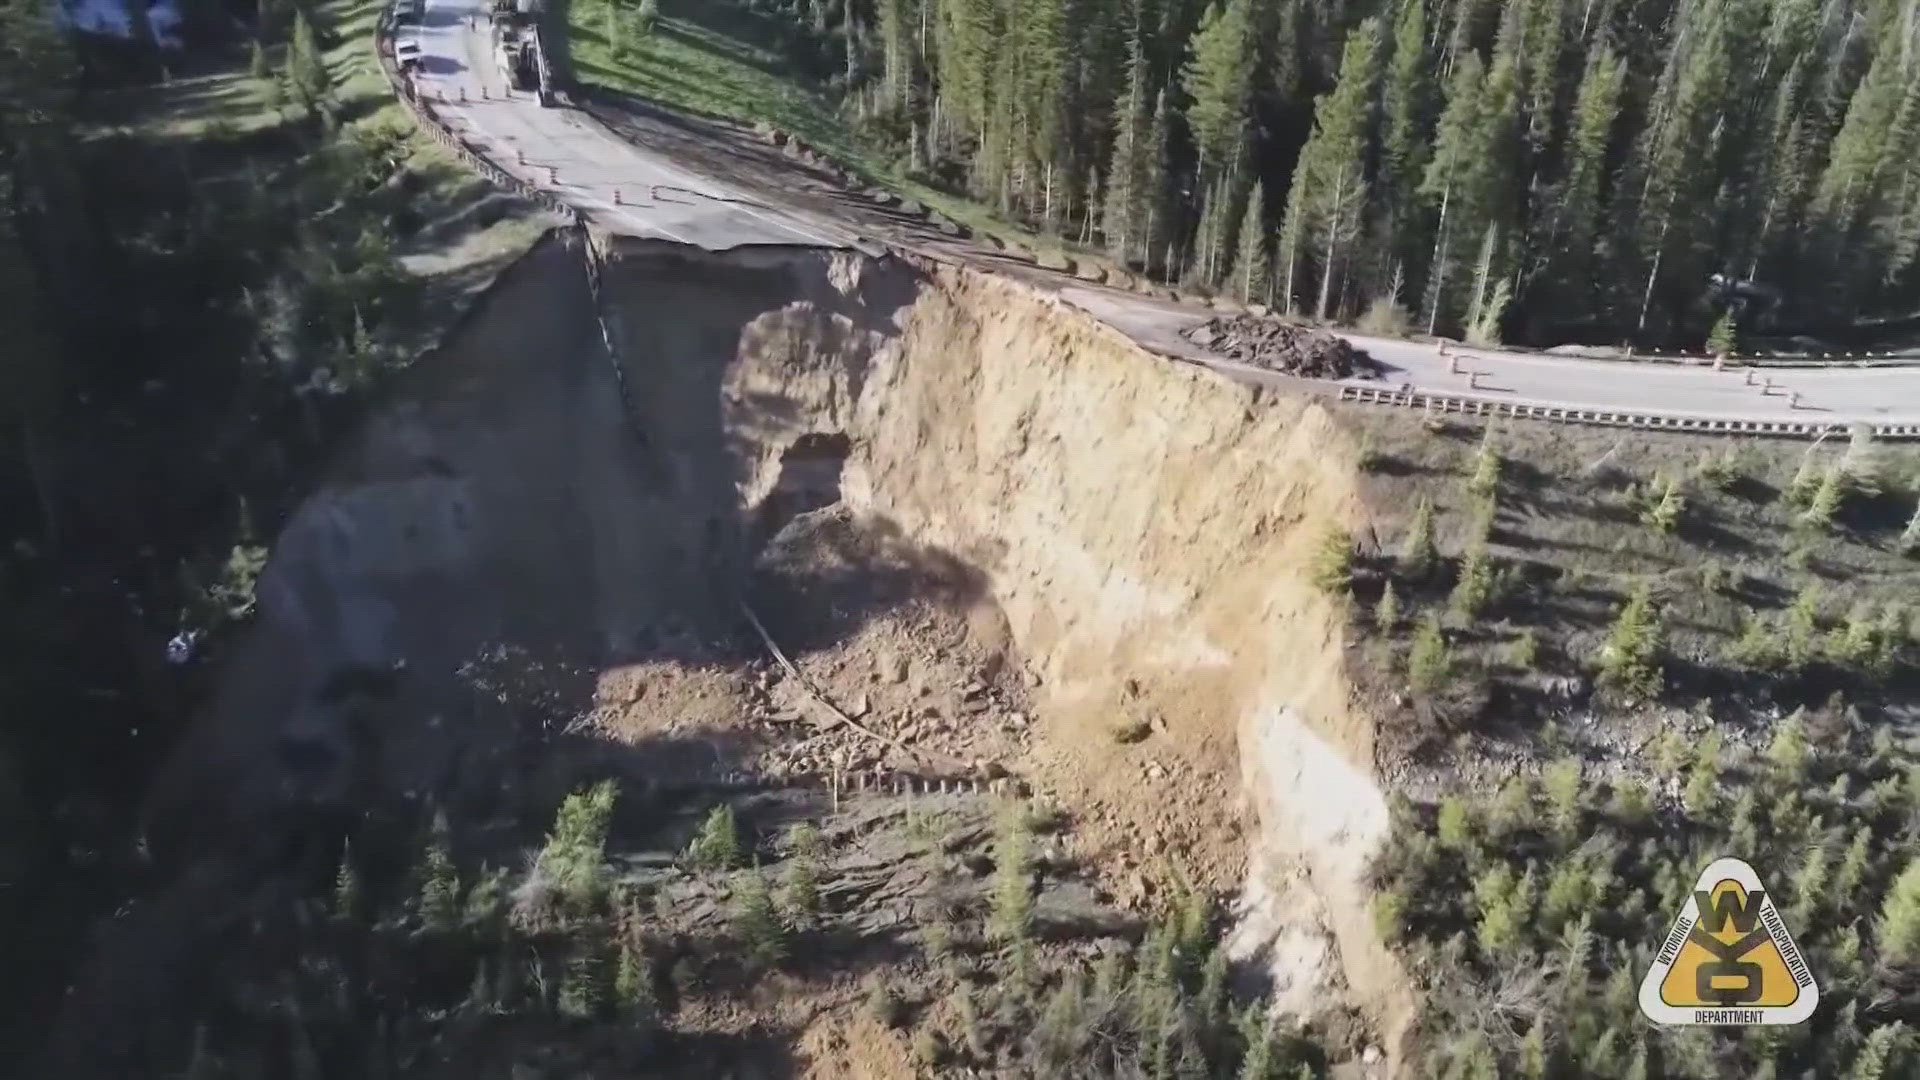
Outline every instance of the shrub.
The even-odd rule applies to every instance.
[[[1529,672],[1535,670],[1539,661],[1539,642],[1533,630],[1527,629],[1521,631],[1508,646],[1508,660],[1513,667]]]
[[[871,983],[866,997],[866,1007],[869,1014],[875,1021],[888,1028],[897,1028],[907,1020],[908,1009],[906,1000],[890,982],[882,978]]]
[[[729,804],[723,804],[711,810],[687,850],[687,859],[695,868],[705,870],[728,870],[740,865],[742,852],[734,808]]]
[[[1409,313],[1390,295],[1384,294],[1374,298],[1356,324],[1356,328],[1362,333],[1376,336],[1397,338],[1406,336],[1411,324]]]
[[[1903,554],[1909,557],[1920,557],[1920,505],[1918,503],[1900,537],[1900,548]]]

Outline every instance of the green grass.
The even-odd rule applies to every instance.
[[[665,5],[652,34],[635,34],[626,56],[616,58],[607,38],[608,0],[574,0],[567,12],[573,72],[580,81],[625,92],[679,111],[705,117],[754,124],[768,124],[790,132],[866,180],[921,203],[980,233],[1044,253],[1086,259],[1095,252],[1056,236],[1038,234],[998,216],[988,205],[928,186],[907,176],[902,162],[844,120],[831,92],[803,73],[780,50],[760,40],[770,33],[771,23],[721,0],[700,3],[697,17],[686,13],[687,3]]]

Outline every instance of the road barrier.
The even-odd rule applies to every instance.
[[[398,67],[393,56],[393,42],[387,21],[382,18],[375,33],[375,50],[378,62],[396,97],[408,111],[418,126],[475,171],[506,191],[512,192],[577,225],[587,225],[587,215],[547,192],[506,172],[453,132],[432,109],[431,105],[419,98],[416,86]]]
[[[1808,438],[1847,433],[1854,427],[1853,422],[1739,420],[1627,410],[1612,410],[1500,401],[1424,391],[1406,391],[1338,384],[1338,400],[1416,408],[1432,413],[1524,418],[1593,425],[1702,433]],[[589,225],[588,215],[554,195],[505,171],[453,132],[428,104],[420,99],[415,85],[396,65],[390,28],[383,18],[375,32],[375,49],[378,62],[395,94],[420,127],[481,176],[580,227]],[[1920,356],[1864,356],[1807,361],[1740,358],[1746,365],[1760,367],[1882,366],[1920,362]],[[1920,424],[1873,424],[1876,436],[1888,439],[1920,439]],[[1697,364],[1711,363],[1708,357],[1629,355],[1620,359]],[[621,398],[630,420],[635,419],[623,373],[613,358]],[[597,254],[587,252],[590,282],[599,312]],[[611,330],[602,318],[600,327],[610,358],[614,357]],[[1168,289],[1168,298],[1207,303],[1206,298],[1190,298]],[[590,97],[583,103],[591,116],[595,104]],[[1505,350],[1478,350],[1500,356]],[[1319,384],[1327,392],[1334,392],[1331,384]],[[999,245],[999,239],[988,235],[987,241]]]
[[[1856,426],[1857,421],[1749,420],[1617,409],[1602,409],[1493,400],[1440,393],[1341,384],[1337,396],[1340,401],[1402,406],[1440,415],[1455,414],[1490,417],[1510,417],[1592,425],[1711,434],[1739,434],[1765,437],[1808,438],[1849,434]],[[1920,439],[1920,424],[1869,424],[1877,438],[1900,440]]]

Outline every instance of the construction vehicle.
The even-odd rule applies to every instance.
[[[537,0],[493,0],[491,8],[492,36],[496,61],[510,89],[535,92],[543,105],[548,104],[548,93],[537,30],[535,23],[540,9]]]

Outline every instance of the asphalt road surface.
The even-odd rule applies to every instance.
[[[573,109],[541,107],[533,93],[511,90],[494,57],[487,5],[483,0],[428,0],[420,26],[400,28],[395,41],[417,40],[423,56],[414,81],[421,97],[451,130],[511,175],[545,189],[613,231],[723,250],[748,243],[846,247],[857,245],[857,236],[833,223],[802,220],[618,138]]]
[[[417,40],[423,54],[415,88],[449,127],[509,174],[548,191],[611,231],[722,250],[750,244],[868,247],[847,224],[728,186],[652,148],[620,138],[573,108],[542,108],[532,93],[511,91],[494,59],[485,0],[428,0],[421,26],[401,29],[397,41]],[[1458,349],[1448,357],[1435,344],[1346,335],[1385,367],[1378,384],[1501,402],[1757,421],[1920,423],[1920,366],[1866,369],[1715,371],[1710,367]],[[1181,335],[1215,312],[1070,280],[1060,288],[1062,297],[1158,351],[1193,359],[1244,381],[1260,383],[1273,376],[1202,350]]]

